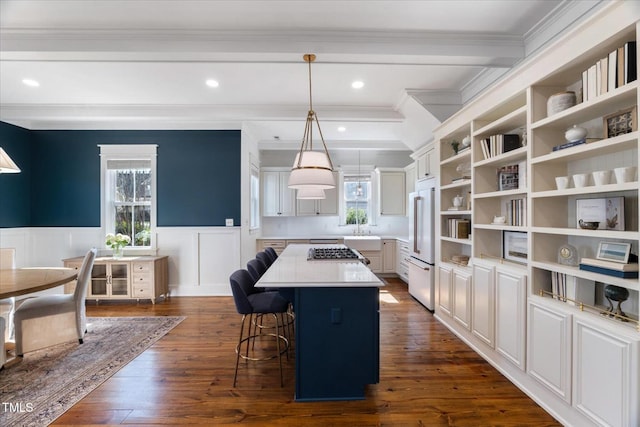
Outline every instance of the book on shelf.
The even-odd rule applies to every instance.
[[[629,41],[611,52],[605,57],[590,66],[582,72],[582,82],[581,82],[583,97],[583,101],[588,101],[633,81],[637,79],[636,41]]]
[[[618,87],[617,76],[617,49],[609,53],[608,58],[608,79],[607,86],[610,91]]]
[[[580,263],[579,268],[584,271],[588,271],[619,278],[639,278],[639,271],[624,271],[620,270],[601,267],[588,264]]]
[[[527,201],[523,198],[518,199],[512,199],[506,202],[505,203],[506,219],[506,223],[513,226],[526,226],[527,208]]]
[[[566,291],[566,280],[567,282],[566,274],[557,272],[552,270],[551,275],[551,281],[553,298],[563,301],[566,301],[567,292]]]
[[[463,176],[455,178],[453,178],[451,182],[454,183],[463,181],[472,179],[470,175],[463,175]]]
[[[450,218],[448,221],[448,229],[450,238],[464,239],[468,239],[470,230],[470,221],[466,219],[456,218]]]
[[[457,155],[464,153],[471,150],[471,146],[468,146],[462,149],[458,150]]]
[[[605,268],[613,270],[626,271],[640,271],[638,262],[625,263],[621,263],[610,261],[598,259],[590,258],[582,258],[580,262],[583,264],[592,266]]]
[[[582,139],[576,141],[572,141],[566,142],[565,143],[554,146],[552,150],[554,151],[558,151],[564,149],[587,143],[586,142],[586,138],[582,138]]]
[[[480,142],[481,148],[485,159],[506,153],[521,147],[520,135],[516,134],[498,134],[496,135],[492,135],[488,138],[483,138]]]
[[[624,44],[624,84],[626,84],[636,80],[637,76],[636,53],[636,41],[630,41]]]

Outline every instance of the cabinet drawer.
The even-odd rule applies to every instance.
[[[145,283],[134,283],[132,286],[132,296],[135,298],[153,298],[152,287],[149,283]]]
[[[151,263],[133,263],[133,271],[134,275],[137,273],[150,273],[154,270],[152,270],[153,264]]]
[[[153,281],[152,278],[152,274],[148,273],[149,274],[141,273],[137,273],[133,275],[132,282],[133,285],[137,286],[140,284],[144,284],[151,285]]]

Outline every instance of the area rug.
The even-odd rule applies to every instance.
[[[46,426],[166,334],[182,321],[185,317],[157,317],[88,318],[88,332],[85,336],[83,344],[73,343],[63,344],[25,354],[24,359],[0,371],[0,426]]]

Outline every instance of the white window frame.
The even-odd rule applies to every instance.
[[[376,225],[375,216],[375,212],[374,205],[377,203],[375,195],[376,187],[374,170],[375,166],[371,165],[347,165],[341,167],[339,194],[340,206],[339,205],[340,223],[344,226],[353,226],[353,224],[346,224],[347,209],[346,206],[347,202],[344,192],[344,184],[348,177],[355,176],[366,176],[369,180],[369,194],[367,208],[367,214],[368,222],[363,226],[367,227]]]
[[[261,191],[260,172],[259,166],[250,161],[250,231],[261,229],[261,201],[260,196]]]
[[[110,213],[114,205],[113,194],[113,189],[107,187],[109,182],[107,165],[109,160],[142,160],[149,161],[151,166],[150,240],[150,246],[140,247],[126,247],[126,252],[144,253],[150,251],[156,251],[157,247],[156,230],[157,225],[156,221],[157,215],[157,145],[153,144],[130,144],[125,145],[115,144],[109,144],[107,145],[97,145],[100,149],[101,169],[101,225],[103,237],[108,233],[114,233],[115,227],[114,217]],[[103,248],[107,249],[103,239]]]

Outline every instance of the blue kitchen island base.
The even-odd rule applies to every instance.
[[[296,333],[296,374],[295,401],[358,400],[365,399],[365,389],[368,384],[379,383],[379,287],[321,287],[313,288],[297,287],[295,291]]]

